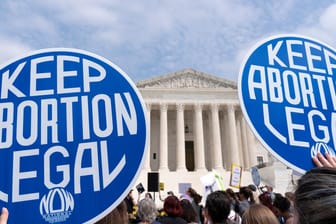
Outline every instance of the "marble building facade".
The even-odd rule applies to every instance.
[[[228,184],[230,176],[231,164],[241,165],[243,171],[242,180],[242,185],[252,183],[250,171],[251,167],[269,162],[269,155],[252,133],[243,116],[239,103],[236,83],[228,80],[190,69],[186,69],[177,72],[141,81],[136,83],[147,107],[147,113],[150,130],[149,149],[138,182],[147,183],[147,172],[159,172],[161,182],[165,183],[165,188],[178,192],[178,183],[191,183],[193,187],[201,191],[200,177],[214,169],[221,173]]]

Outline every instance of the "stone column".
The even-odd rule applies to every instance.
[[[239,159],[239,152],[237,138],[237,132],[235,119],[235,112],[234,105],[228,105],[227,110],[228,108],[229,131],[230,129],[230,149],[231,155],[230,160],[231,158],[231,164],[228,164],[231,166],[232,163],[239,164],[240,164]]]
[[[195,130],[194,132],[196,136],[195,137],[195,149],[196,153],[195,154],[196,159],[195,160],[195,170],[205,170],[205,162],[204,143],[203,123],[202,110],[202,105],[200,104],[196,104],[194,107],[194,118]]]
[[[248,125],[245,126],[247,127],[246,130],[247,140],[249,156],[250,160],[250,165],[251,167],[257,165],[257,159],[256,146],[255,137],[253,133]]]
[[[250,168],[250,155],[248,150],[247,134],[248,128],[246,125],[246,124],[245,120],[241,111],[238,113],[238,117],[240,122],[241,135],[241,139],[242,151],[241,149],[242,157],[244,162],[243,167],[246,169]]]
[[[219,119],[218,110],[218,104],[211,104],[211,116],[212,122],[213,136],[213,157],[214,165],[213,163],[215,169],[223,169],[222,162],[221,144]]]
[[[147,110],[147,119],[148,135],[149,133],[148,137],[147,150],[147,155],[145,155],[145,159],[144,168],[146,171],[150,171],[151,170],[150,166],[151,156],[151,138],[150,140],[151,132],[151,104],[147,103],[149,104],[146,104]]]
[[[160,170],[168,170],[168,142],[167,117],[167,113],[168,105],[166,104],[160,104]]]
[[[185,142],[184,123],[184,105],[182,104],[177,104],[176,107],[177,111],[176,118],[176,133],[177,145],[176,152],[177,166],[177,170],[179,171],[184,170],[182,171],[186,171],[185,158]]]

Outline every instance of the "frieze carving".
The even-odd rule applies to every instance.
[[[225,88],[236,89],[236,85],[232,82],[224,80],[225,79],[221,80],[216,77],[212,77],[205,74],[204,73],[200,74],[193,70],[188,70],[188,71],[176,73],[166,76],[158,77],[158,78],[138,83],[136,87],[143,88]]]

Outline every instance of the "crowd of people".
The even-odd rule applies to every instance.
[[[284,195],[274,192],[271,186],[267,186],[264,188],[258,188],[253,185],[243,186],[236,192],[230,188],[223,191],[215,191],[207,195],[204,205],[201,205],[202,196],[193,189],[189,188],[186,193],[178,197],[171,191],[164,200],[162,209],[157,209],[156,205],[150,193],[146,193],[143,199],[134,200],[131,191],[123,201],[111,212],[96,224],[127,224],[131,223],[144,224],[336,224],[336,157],[328,155],[323,156],[319,153],[313,160],[317,167],[305,173],[298,181],[296,190],[293,192],[288,192]],[[2,208],[0,219],[0,224],[7,224],[9,213],[6,208]]]

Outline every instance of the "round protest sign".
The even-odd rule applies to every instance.
[[[312,158],[318,152],[335,155],[336,129],[336,93],[335,89],[336,51],[329,46],[319,41],[306,37],[294,35],[280,35],[271,37],[258,43],[254,49],[248,54],[242,66],[238,82],[238,91],[242,110],[247,121],[255,134],[265,147],[269,151],[278,159],[301,174],[314,167]]]
[[[62,48],[40,50],[5,64],[0,67],[0,203],[0,207],[8,207],[10,214],[9,223],[95,223],[106,215],[121,202],[130,190],[139,174],[146,150],[148,135],[145,106],[140,94],[131,80],[119,67],[103,57],[82,50]]]

